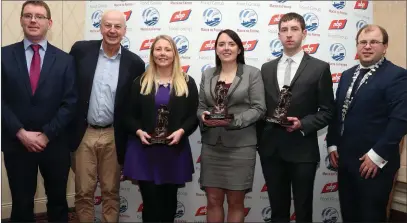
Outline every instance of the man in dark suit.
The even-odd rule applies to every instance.
[[[275,222],[290,222],[291,186],[293,190],[293,196],[297,222],[312,222],[313,192],[314,182],[317,165],[320,159],[317,137],[317,131],[325,127],[332,116],[334,100],[331,75],[329,64],[308,55],[302,51],[302,42],[307,34],[303,17],[296,13],[286,13],[279,22],[279,38],[283,46],[283,55],[275,60],[265,63],[261,69],[266,95],[266,103],[267,109],[266,116],[271,117],[278,105],[280,89],[285,85],[290,87],[292,95],[291,102],[287,114],[287,119],[293,123],[285,126],[264,121],[258,123],[258,131],[259,143],[258,148],[272,211],[271,220]]]
[[[123,47],[120,43],[126,32],[126,22],[123,12],[111,10],[103,12],[100,28],[103,40],[85,41],[76,42],[69,53],[74,56],[77,67],[77,77],[79,97],[78,102],[78,113],[73,125],[73,136],[71,148],[76,151],[74,155],[75,187],[76,192],[75,199],[76,212],[81,222],[94,222],[94,194],[98,177],[101,185],[103,215],[103,221],[112,222],[118,222],[119,212],[120,165],[124,163],[124,156],[127,139],[127,134],[122,126],[125,113],[124,107],[129,103],[127,99],[130,93],[131,84],[134,79],[145,71],[144,62],[135,54]]]
[[[47,196],[47,212],[49,221],[68,222],[68,207],[66,197],[66,190],[70,164],[70,153],[67,141],[68,132],[66,128],[73,117],[77,99],[74,83],[75,75],[74,61],[71,56],[50,44],[46,39],[46,34],[52,25],[51,14],[48,5],[42,1],[26,1],[22,7],[20,21],[24,34],[24,40],[14,44],[2,47],[1,76],[2,108],[1,136],[2,142],[1,146],[4,156],[5,167],[7,172],[12,199],[12,208],[10,220],[14,222],[34,222],[34,198],[37,186],[38,166],[43,177],[45,189]]]
[[[343,222],[385,222],[387,206],[395,175],[400,165],[399,144],[402,138],[407,132],[407,70],[393,64],[384,57],[388,46],[388,34],[382,27],[374,25],[368,25],[361,28],[357,34],[356,43],[360,64],[353,67],[343,72],[336,94],[335,116],[329,125],[327,139],[328,151],[330,155],[330,160],[333,166],[338,169],[338,180],[340,204]]]

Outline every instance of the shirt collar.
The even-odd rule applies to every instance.
[[[25,37],[23,41],[24,45],[24,49],[27,50],[30,46],[34,44],[34,43],[26,38]],[[47,40],[43,39],[45,40],[42,40],[37,44],[40,45],[43,50],[46,51],[47,47],[47,42],[48,44]]]
[[[121,45],[117,54],[112,56],[111,59],[114,59],[120,55],[121,55],[122,50],[122,46]],[[108,58],[109,58],[105,52],[103,48],[103,41],[100,47],[100,52],[101,52]]]
[[[289,58],[291,58],[295,63],[300,64],[304,55],[304,51],[302,50],[300,51],[291,57],[287,56],[284,52],[282,57],[281,60],[283,62],[287,62],[285,61]]]

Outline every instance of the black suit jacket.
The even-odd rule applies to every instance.
[[[259,141],[258,149],[260,155],[266,156],[270,156],[277,152],[284,160],[292,162],[318,162],[320,159],[317,135],[317,131],[325,127],[333,116],[334,100],[330,67],[328,63],[312,57],[305,53],[298,69],[291,83],[292,93],[292,97],[291,104],[288,110],[288,116],[300,119],[302,126],[302,132],[297,130],[290,133],[280,126],[260,121],[257,126]],[[279,97],[279,87],[277,81],[277,66],[281,57],[264,64],[261,69],[266,95],[267,116],[272,116],[274,111],[277,106]]]
[[[182,96],[176,96],[174,92],[171,93],[168,105],[169,112],[168,121],[168,130],[169,134],[181,128],[184,129],[185,132],[178,144],[173,146],[177,148],[183,148],[183,144],[187,141],[189,136],[197,129],[199,122],[196,116],[199,101],[198,98],[198,93],[197,86],[193,78],[189,76],[189,80],[187,83],[189,93],[188,97]],[[148,133],[153,133],[156,125],[156,116],[157,112],[155,108],[155,94],[144,95],[140,94],[141,86],[140,80],[141,76],[134,81],[132,86],[130,102],[126,118],[126,123],[128,131],[128,134],[135,138],[140,139],[136,135],[136,131],[140,129]],[[155,92],[154,86],[151,92]]]
[[[70,54],[74,56],[77,69],[77,79],[79,96],[78,101],[78,111],[75,119],[71,126],[73,135],[70,147],[73,151],[77,149],[83,137],[87,127],[87,117],[89,106],[89,101],[91,92],[101,44],[103,40],[94,40],[90,41],[77,41],[72,47]],[[142,59],[122,46],[119,71],[119,76],[115,99],[114,118],[115,140],[119,164],[122,164],[124,160],[124,154],[122,153],[127,142],[127,136],[122,125],[124,114],[124,108],[130,93],[131,84],[134,79],[144,73],[145,69],[145,65]]]
[[[2,143],[1,148],[3,152],[13,152],[25,150],[25,148],[15,135],[19,129],[23,128],[28,131],[36,131],[43,132],[50,140],[46,149],[60,149],[67,148],[67,135],[70,134],[66,130],[68,124],[74,116],[77,95],[75,85],[75,66],[73,58],[68,54],[48,43],[41,70],[40,77],[36,91],[34,95],[32,94],[23,41],[14,44],[2,47],[1,75],[2,109],[1,135]]]

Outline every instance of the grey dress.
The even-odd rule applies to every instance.
[[[265,114],[265,99],[263,83],[259,69],[248,65],[239,64],[236,76],[231,84],[227,94],[227,102],[228,112],[234,115],[234,119],[229,127],[218,127],[210,128],[204,125],[201,119],[200,125],[202,140],[201,163],[201,173],[200,180],[201,188],[209,187],[213,187],[231,190],[241,190],[250,191],[252,187],[256,160],[256,147],[257,141],[255,123]],[[200,120],[203,111],[211,111],[215,104],[215,87],[219,79],[220,69],[214,68],[210,68],[203,72],[200,88],[199,106],[197,114]]]

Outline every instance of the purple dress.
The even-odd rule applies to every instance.
[[[156,184],[177,184],[181,185],[192,181],[192,175],[194,172],[194,168],[190,144],[188,138],[184,144],[184,148],[180,149],[165,145],[158,144],[149,146],[142,144],[138,137],[136,138],[129,138],[125,159],[123,173],[125,177],[135,180],[153,181]],[[155,97],[155,109],[158,109],[161,104],[167,105],[170,97],[170,87],[165,87],[161,85]]]

